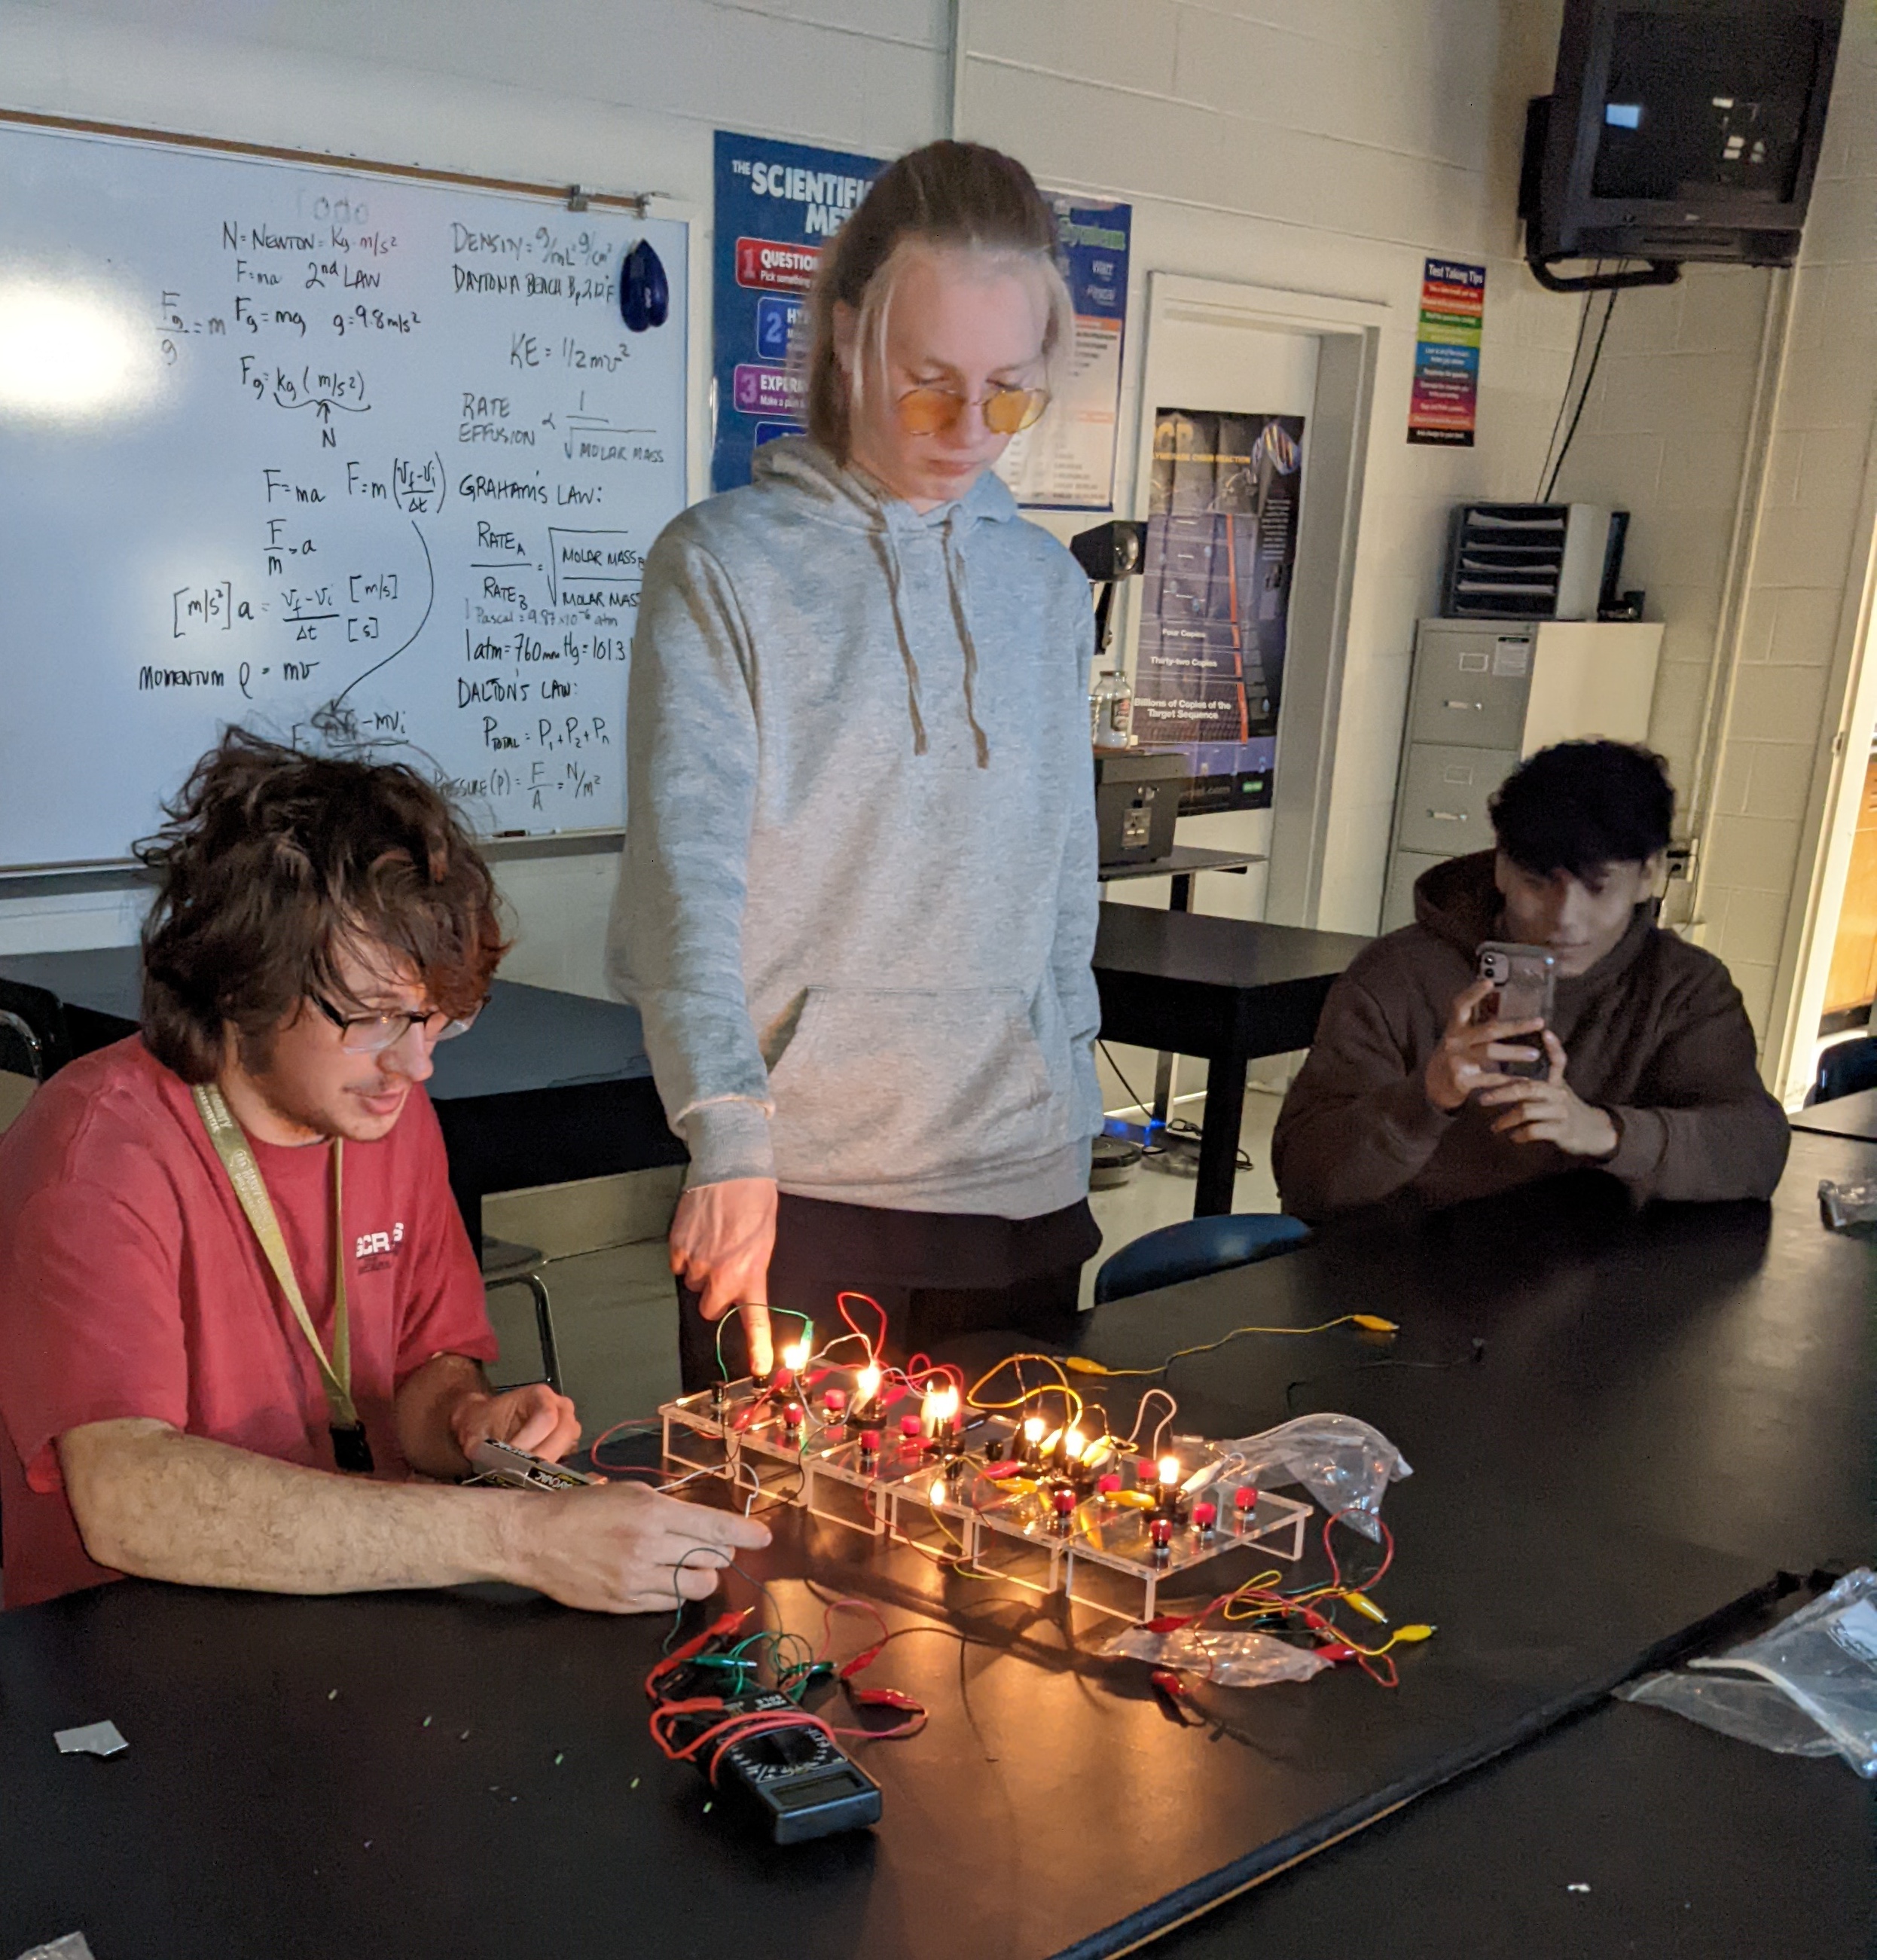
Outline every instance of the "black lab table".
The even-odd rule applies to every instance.
[[[1213,915],[1106,903],[1100,908],[1093,966],[1100,998],[1102,1038],[1161,1051],[1204,1057],[1209,1062],[1195,1208],[1195,1216],[1230,1212],[1247,1065],[1253,1059],[1309,1047],[1329,987],[1368,941],[1361,937]]]
[[[1360,1306],[1403,1323],[1385,1348],[1348,1332],[1236,1341],[1171,1370],[1183,1430],[1236,1436],[1306,1409],[1342,1408],[1379,1424],[1414,1466],[1386,1501],[1401,1554],[1379,1593],[1392,1614],[1439,1624],[1389,1693],[1350,1669],[1253,1693],[1199,1688],[1185,1720],[1162,1710],[1137,1666],[1096,1658],[1093,1631],[1034,1597],[969,1582],[788,1511],[770,1552],[748,1561],[787,1624],[817,1637],[822,1592],[861,1592],[901,1628],[870,1678],[917,1694],[933,1712],[924,1736],[866,1752],[887,1800],[876,1831],[778,1853],[740,1834],[695,1775],[654,1752],[639,1686],[667,1623],[606,1621],[485,1592],[297,1601],[120,1585],[0,1620],[0,1954],[82,1927],[98,1955],[399,1956],[481,1952],[719,1956],[790,1945],[825,1957],[1117,1955],[1251,1885],[1251,1896],[1176,1934],[1169,1955],[1303,1949],[1381,1957],[1802,1952],[1819,1960],[1861,1952],[1866,1794],[1840,1764],[1784,1763],[1601,1698],[1608,1685],[1774,1575],[1870,1551],[1871,1244],[1821,1227],[1813,1188],[1877,1170],[1877,1148],[1802,1135],[1775,1202],[1625,1213],[1620,1192],[1592,1174],[1405,1227],[1332,1231],[1297,1254],[1099,1309],[1080,1345],[1110,1367],[1139,1366],[1245,1323],[1307,1327]],[[1759,1871],[1770,1898],[1811,1894],[1786,1946],[1750,1943],[1760,1917],[1726,1912]],[[113,1719],[132,1747],[108,1763],[53,1753],[54,1727]],[[1694,1917],[1691,1895],[1719,1862],[1739,1872]],[[832,1643],[844,1655],[870,1637],[840,1615]],[[1332,1946],[1300,1935],[1313,1896]],[[1802,1841],[1802,1873],[1764,1869]]]

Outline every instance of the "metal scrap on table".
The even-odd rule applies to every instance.
[[[86,1753],[103,1758],[112,1757],[128,1749],[128,1742],[113,1722],[105,1720],[55,1732],[54,1739],[61,1754]]]

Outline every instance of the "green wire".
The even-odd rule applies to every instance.
[[[743,1314],[743,1307],[736,1305],[717,1322],[717,1372],[727,1382],[732,1374],[723,1363],[723,1331],[731,1319],[731,1313]],[[813,1322],[806,1313],[799,1313],[792,1307],[770,1307],[770,1313],[786,1313],[791,1321],[800,1321],[803,1327],[813,1327]],[[753,1306],[757,1301],[749,1301],[749,1306]]]

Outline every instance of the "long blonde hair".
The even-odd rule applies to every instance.
[[[844,372],[836,350],[835,308],[846,305],[856,316],[856,348],[883,347],[887,307],[907,245],[972,250],[1031,272],[1038,278],[1046,316],[1042,353],[1051,377],[1072,341],[1074,308],[1059,262],[1058,234],[1054,215],[1025,166],[1005,154],[979,144],[941,140],[902,156],[882,173],[821,256],[806,302],[809,331],[799,355],[806,393],[806,418],[810,435],[843,464],[850,455],[853,416],[865,390],[864,359]]]

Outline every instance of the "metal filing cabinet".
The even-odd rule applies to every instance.
[[[1520,622],[1436,619],[1419,622],[1380,929],[1386,932],[1413,920],[1413,884],[1422,871],[1444,859],[1490,847],[1493,836],[1487,803],[1492,793],[1522,758],[1561,740],[1599,737],[1634,742],[1646,740],[1662,629],[1660,623]]]

